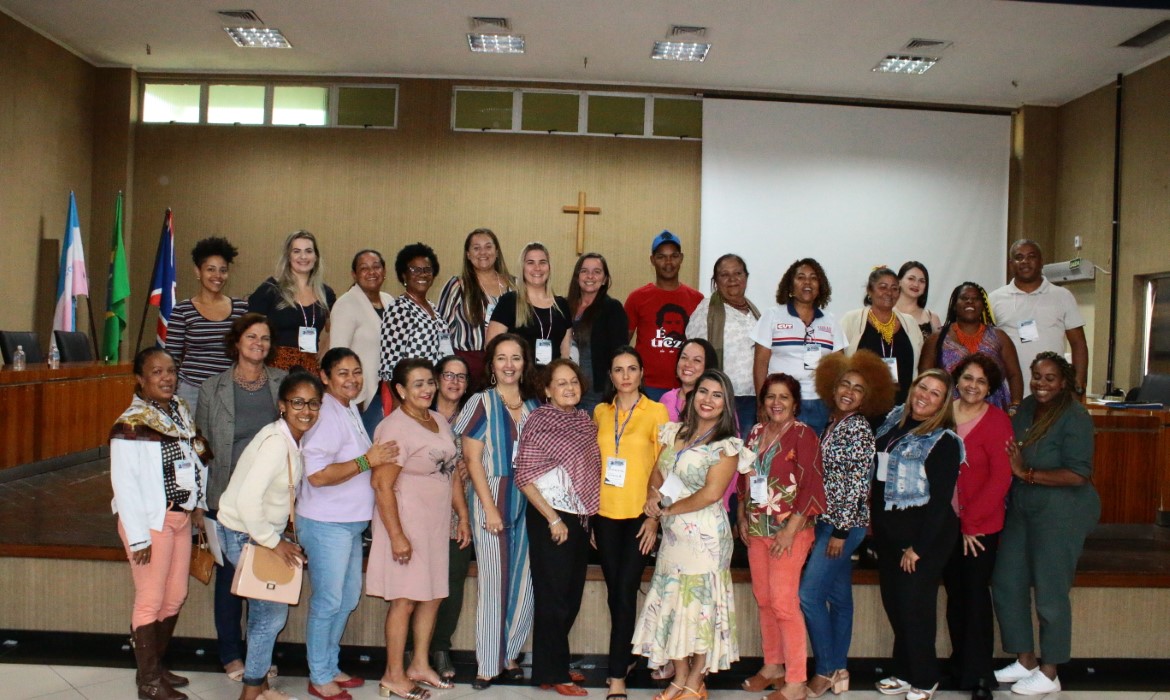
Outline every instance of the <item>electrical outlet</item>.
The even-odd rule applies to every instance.
[[[1074,247],[1079,250],[1082,246],[1082,238],[1079,234],[1074,237]]]

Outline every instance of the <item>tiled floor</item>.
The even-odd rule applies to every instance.
[[[136,697],[133,669],[77,666],[5,664],[0,666],[0,699],[9,700],[132,700]],[[524,686],[499,686],[483,691],[476,691],[467,685],[460,685],[450,691],[432,691],[432,700],[502,700],[516,698],[531,700],[553,700],[559,697],[554,693]],[[229,680],[221,673],[193,672],[188,674],[192,684],[184,690],[192,700],[237,700],[241,686]],[[1170,700],[1170,689],[1166,692],[1136,691],[1071,691],[1046,696],[1047,700]],[[278,687],[305,700],[312,700],[305,691],[306,679],[299,677],[281,677],[277,683]],[[754,700],[755,696],[736,690],[711,691],[711,700]],[[876,699],[886,697],[872,690],[855,690],[837,697],[845,700]],[[374,700],[378,695],[376,682],[350,692],[356,700]],[[656,691],[649,689],[631,689],[628,700],[652,700]],[[934,696],[940,700],[961,700],[969,697],[969,693],[941,692]],[[601,688],[589,688],[590,697],[600,700],[605,696]],[[1021,698],[1005,690],[996,692],[996,698]]]

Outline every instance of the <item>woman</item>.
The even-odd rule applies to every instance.
[[[500,297],[515,286],[501,252],[497,235],[488,228],[477,228],[466,236],[463,247],[464,257],[461,274],[450,279],[441,290],[439,300],[439,312],[449,323],[455,352],[466,364],[476,385],[483,374],[485,331]],[[478,390],[478,385],[469,388]]]
[[[685,412],[686,404],[698,382],[699,377],[705,372],[712,369],[718,369],[718,358],[716,350],[710,342],[702,338],[690,338],[680,347],[676,363],[676,375],[680,386],[667,392],[661,398],[661,404],[666,408],[670,422],[679,422]]]
[[[579,611],[585,583],[590,537],[588,519],[598,511],[601,470],[596,428],[588,415],[577,408],[586,381],[582,370],[566,357],[552,361],[541,373],[547,402],[530,415],[518,445],[515,467],[516,484],[528,500],[526,524],[529,539],[534,598],[533,683],[566,696],[585,696],[588,691],[575,684],[570,669],[569,635]]]
[[[442,678],[429,664],[429,646],[440,601],[448,595],[448,529],[452,506],[451,476],[456,467],[456,440],[449,424],[430,408],[436,389],[433,364],[425,358],[408,358],[396,364],[391,382],[398,406],[379,424],[373,440],[378,443],[396,440],[402,457],[373,475],[378,517],[374,519],[374,536],[367,573],[367,593],[390,601],[386,622],[387,667],[378,687],[380,696],[422,700],[430,695],[421,685],[437,689],[454,688],[453,682]],[[408,668],[403,661],[408,630],[412,635],[415,650]]]
[[[523,679],[523,672],[515,661],[532,627],[532,588],[525,521],[526,502],[515,483],[513,472],[513,454],[529,413],[539,406],[534,385],[534,365],[528,343],[519,336],[506,332],[489,340],[485,348],[487,389],[473,395],[462,410],[455,424],[473,489],[473,501],[469,509],[477,561],[478,589],[476,631],[477,675],[472,688],[485,689],[502,673],[511,679]]]
[[[652,475],[644,510],[647,516],[661,519],[663,539],[654,573],[633,638],[634,653],[647,657],[652,668],[672,660],[677,676],[658,698],[662,700],[706,695],[704,675],[726,669],[739,658],[730,567],[732,540],[727,514],[720,501],[736,471],[749,472],[754,456],[736,435],[731,380],[718,369],[703,372],[681,423],[667,423],[659,439],[663,449]]]
[[[442,600],[437,613],[431,647],[431,665],[445,681],[455,678],[455,669],[450,656],[451,640],[457,628],[463,601],[465,584],[473,550],[470,546],[472,539],[466,492],[467,482],[460,449],[458,459],[460,466],[452,475],[453,510],[448,551],[449,557],[448,596]],[[470,378],[468,365],[461,357],[452,355],[444,358],[435,365],[436,394],[431,409],[453,426],[468,397]],[[456,448],[460,448],[460,440],[456,434]]]
[[[828,421],[828,407],[815,394],[813,376],[817,366],[823,357],[846,346],[845,337],[832,314],[824,310],[831,299],[831,287],[822,267],[815,259],[805,258],[792,263],[781,278],[776,293],[777,306],[761,316],[752,337],[755,343],[753,369],[754,386],[758,390],[769,373],[785,373],[800,381],[803,399],[801,409],[802,421],[820,435]]]
[[[995,326],[985,290],[975,282],[964,282],[953,290],[949,301],[946,322],[939,333],[930,337],[925,341],[919,364],[920,370],[937,367],[952,373],[963,359],[975,353],[980,353],[994,360],[1006,382],[999,383],[987,401],[1004,411],[1013,412],[1024,395],[1015,345],[1006,333]]]
[[[714,294],[702,300],[691,314],[686,331],[687,338],[706,338],[716,350],[717,366],[725,371],[731,379],[736,393],[735,401],[740,435],[745,437],[756,422],[756,393],[754,387],[754,344],[752,337],[761,312],[745,295],[748,279],[747,264],[738,254],[725,254],[716,260],[711,281]]]
[[[321,407],[323,388],[318,378],[303,371],[295,371],[281,382],[279,392],[279,419],[261,429],[244,451],[220,501],[219,519],[225,536],[221,542],[224,556],[234,567],[238,565],[244,545],[250,542],[273,550],[290,568],[304,565],[306,558],[300,546],[283,535],[293,513],[292,491],[304,472],[300,441],[316,421]],[[241,700],[288,700],[290,696],[269,687],[267,678],[277,637],[287,621],[288,604],[253,599],[248,602],[247,647]]]
[[[389,382],[397,363],[406,358],[424,358],[434,362],[453,353],[448,323],[436,310],[427,298],[439,269],[439,262],[433,250],[423,243],[413,243],[402,248],[396,256],[395,269],[398,280],[406,291],[394,301],[383,316],[381,325],[380,372],[382,380]]]
[[[800,383],[789,375],[779,374],[766,377],[758,398],[758,411],[763,420],[752,428],[746,443],[756,457],[748,488],[739,500],[737,526],[748,553],[753,594],[758,603],[764,666],[741,685],[746,690],[757,693],[773,685],[778,689],[767,697],[773,700],[799,700],[807,697],[807,634],[798,594],[802,568],[814,541],[813,519],[823,511],[824,490],[819,439],[812,429],[798,420],[801,398]]]
[[[1011,691],[1021,694],[1042,694],[1061,690],[1056,668],[1071,658],[1071,605],[1069,597],[1084,540],[1100,518],[1100,501],[1092,482],[1094,435],[1092,420],[1075,395],[1076,379],[1073,367],[1059,353],[1041,352],[1031,364],[1031,395],[1023,401],[1012,421],[1016,441],[1008,444],[1013,480],[992,588],[1004,651],[1018,655],[1016,661],[994,673],[999,683],[1014,683]],[[1041,615],[1039,632],[1043,663],[1036,656],[1031,623],[1031,591],[1034,587],[1037,612]]]
[[[597,441],[601,452],[602,471],[598,514],[592,519],[591,528],[607,590],[607,599],[610,616],[608,698],[623,698],[626,694],[626,678],[634,665],[630,642],[637,618],[637,598],[647,556],[656,544],[659,520],[645,517],[643,508],[651,473],[661,451],[657,436],[670,417],[663,405],[648,398],[642,391],[643,366],[641,356],[633,347],[627,345],[615,349],[609,373],[612,397],[594,409]]]
[[[305,475],[298,494],[298,535],[306,556],[314,562],[308,571],[311,588],[306,627],[307,658],[309,669],[308,694],[328,700],[349,700],[347,689],[363,686],[365,680],[343,673],[338,666],[340,641],[350,615],[357,606],[361,595],[362,569],[362,534],[369,525],[375,504],[369,471],[390,463],[391,447],[383,442],[373,446],[361,423],[357,403],[363,389],[364,375],[359,356],[347,347],[334,347],[322,356],[320,378],[326,391],[316,423],[302,439]]]
[[[265,315],[269,321],[277,354],[271,365],[288,370],[297,365],[311,373],[318,372],[318,356],[328,348],[323,336],[329,328],[329,315],[336,299],[334,291],[324,283],[323,268],[315,235],[305,230],[299,230],[290,234],[285,240],[275,274],[259,286],[248,299],[248,310]]]
[[[184,700],[187,696],[174,688],[189,685],[187,679],[169,672],[161,665],[187,594],[192,525],[202,529],[206,498],[207,471],[200,456],[206,451],[185,403],[175,399],[177,372],[174,360],[166,350],[150,347],[138,352],[132,365],[138,389],[128,409],[118,418],[110,432],[110,474],[114,495],[112,508],[117,517],[119,535],[131,565],[134,593],[131,630],[137,668],[136,681],[139,697],[160,700]]]
[[[874,538],[879,560],[879,584],[883,604],[894,633],[894,674],[876,684],[882,694],[906,694],[907,700],[929,700],[938,688],[939,671],[935,650],[937,592],[941,576],[959,535],[959,522],[951,505],[963,453],[963,444],[955,433],[952,402],[953,380],[939,369],[925,370],[911,383],[908,400],[892,410],[876,433],[877,466],[871,486]]]
[[[919,363],[919,357],[923,342],[922,332],[913,318],[894,309],[899,293],[898,276],[888,267],[878,267],[869,274],[862,308],[848,312],[842,317],[841,326],[847,340],[846,354],[851,355],[859,349],[866,349],[878,355],[886,364],[899,387],[895,400],[896,404],[905,402]]]
[[[279,387],[287,374],[284,370],[266,366],[275,355],[268,323],[262,314],[249,312],[234,320],[225,338],[226,354],[233,363],[229,369],[206,380],[200,388],[196,422],[206,434],[212,452],[207,489],[208,514],[222,543],[225,535],[218,518],[220,499],[245,449],[260,430],[278,419]],[[243,599],[230,593],[235,570],[234,565],[226,559],[216,570],[214,597],[214,616],[220,662],[229,678],[234,681],[242,680],[244,672],[244,644],[240,634],[244,610]],[[269,672],[271,678],[276,676],[274,666]]]
[[[247,312],[247,302],[242,299],[234,299],[223,293],[229,274],[230,267],[239,251],[225,238],[211,237],[196,242],[191,254],[200,288],[196,295],[174,306],[167,328],[166,348],[177,359],[179,384],[175,393],[188,404],[188,410],[195,408],[198,398],[199,388],[206,379],[227,369],[231,363],[224,351],[223,339],[233,320]]]
[[[886,414],[892,406],[895,386],[886,367],[876,355],[867,351],[859,351],[849,358],[838,352],[824,359],[816,370],[816,388],[821,399],[831,407],[830,422],[821,441],[825,498],[824,509],[815,526],[815,540],[800,585],[800,600],[815,658],[815,675],[808,685],[808,696],[819,697],[829,691],[840,694],[849,690],[849,677],[846,662],[852,636],[853,614],[852,555],[865,537],[870,520],[869,500],[871,471],[874,465],[875,441],[869,419]]]
[[[608,265],[604,257],[597,253],[586,253],[577,259],[569,285],[568,302],[573,321],[572,336],[577,353],[576,359],[587,381],[582,387],[583,394],[578,407],[591,417],[595,407],[609,390],[609,371],[614,351],[629,342],[628,319],[622,304],[607,294],[611,281]]]
[[[551,266],[547,249],[542,243],[534,242],[526,245],[521,254],[522,282],[514,290],[503,295],[494,309],[485,336],[488,341],[503,333],[514,333],[527,341],[532,349],[537,367],[546,365],[556,358],[570,355],[572,317],[567,300],[559,296],[554,296],[550,290]]]
[[[1011,422],[1006,413],[987,401],[1003,381],[999,366],[991,357],[977,353],[962,359],[952,372],[959,398],[953,402],[957,433],[964,443],[966,456],[958,477],[956,495],[961,534],[945,570],[943,579],[947,594],[947,620],[959,690],[973,690],[972,700],[988,700],[996,684],[993,675],[993,617],[990,585],[1005,515],[1005,501],[1011,482],[1011,466],[1005,447],[1013,438]]]
[[[361,392],[356,399],[362,412],[362,418],[367,434],[371,435],[383,417],[379,382],[381,322],[385,312],[394,300],[391,295],[381,290],[385,280],[385,262],[379,251],[367,249],[357,252],[352,261],[350,270],[355,284],[338,299],[333,308],[330,334],[332,346],[349,348],[356,353],[366,373]]]
[[[920,262],[912,260],[904,263],[898,270],[899,294],[895,308],[900,312],[912,318],[917,324],[924,338],[928,338],[939,330],[941,324],[938,315],[926,308],[929,290],[929,274],[927,268]]]

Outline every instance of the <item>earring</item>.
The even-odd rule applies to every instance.
[[[490,382],[491,386],[495,386],[497,382],[496,376],[493,371],[491,375]]]
[[[284,419],[286,415],[284,411],[280,411],[279,416],[280,414],[280,418]]]

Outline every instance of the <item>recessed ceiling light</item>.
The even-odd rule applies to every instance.
[[[657,60],[696,61],[702,62],[711,48],[711,43],[703,43],[668,41],[656,41],[651,54],[651,58]]]
[[[525,39],[523,35],[500,34],[486,34],[468,33],[467,38],[469,47],[472,52],[479,53],[512,54],[525,54]]]
[[[888,55],[874,66],[873,72],[919,75],[923,74],[938,62],[939,58],[907,55]]]
[[[292,48],[291,45],[278,29],[270,28],[225,27],[224,29],[238,46],[246,48]]]

